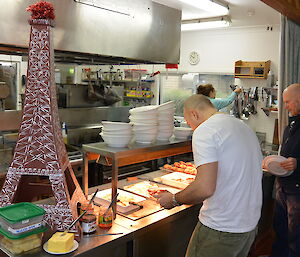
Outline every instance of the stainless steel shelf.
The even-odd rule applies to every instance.
[[[144,144],[132,143],[126,148],[121,148],[109,147],[106,143],[102,142],[82,145],[82,149],[84,153],[84,162],[83,185],[83,190],[86,196],[88,195],[88,161],[94,159],[99,159],[99,156],[104,157],[108,164],[112,164],[112,197],[116,196],[118,184],[118,168],[122,166],[138,163],[181,154],[192,152],[192,147],[191,140],[187,140],[183,141],[171,137],[170,141],[165,142],[161,141],[157,141],[154,143],[148,145]],[[114,204],[113,207],[114,215],[116,212],[116,204]]]
[[[144,161],[151,160],[153,159],[148,159],[148,156],[143,155],[146,153],[150,153],[154,154],[155,152],[159,152],[159,154],[163,154],[160,152],[168,150],[170,151],[163,157],[181,154],[179,153],[172,154],[170,150],[185,148],[184,153],[186,153],[187,148],[191,153],[191,140],[180,140],[172,137],[169,141],[157,141],[151,144],[147,144],[135,143],[130,144],[125,148],[120,148],[112,147],[108,146],[105,142],[101,142],[88,144],[82,144],[82,148],[84,152],[89,152],[99,154],[108,157],[121,159],[119,158],[127,158],[131,156],[135,157],[140,156],[143,160],[139,161],[133,160],[129,160],[130,163],[124,165],[126,165]],[[158,158],[162,158],[159,155]],[[119,166],[124,166],[123,164]]]

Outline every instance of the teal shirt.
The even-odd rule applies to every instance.
[[[234,101],[237,94],[234,92],[232,92],[231,95],[230,95],[226,98],[217,99],[213,98],[209,98],[209,99],[214,106],[218,111],[223,108],[227,106],[233,102]]]

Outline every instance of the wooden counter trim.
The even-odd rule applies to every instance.
[[[260,0],[263,2],[279,12],[288,18],[292,20],[298,24],[300,24],[300,0]]]

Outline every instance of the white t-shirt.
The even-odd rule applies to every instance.
[[[260,217],[262,201],[262,169],[261,171],[262,156],[259,144],[255,133],[245,124],[240,120],[225,114],[215,114],[195,129],[192,142],[193,146],[194,161],[197,167],[201,165],[213,162],[218,162],[218,169],[216,189],[213,195],[204,201],[199,215],[199,219],[201,223],[208,227],[219,231],[239,233],[248,232],[255,228]]]

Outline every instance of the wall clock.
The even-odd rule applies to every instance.
[[[191,65],[195,65],[199,63],[200,59],[199,55],[196,51],[192,51],[189,55],[189,62]]]

